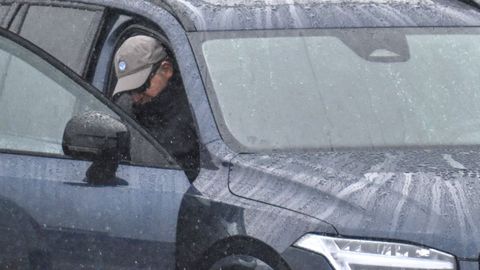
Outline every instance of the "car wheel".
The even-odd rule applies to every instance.
[[[266,263],[259,259],[249,256],[234,255],[223,258],[212,265],[208,270],[277,270],[270,266]]]
[[[274,249],[262,242],[252,238],[243,236],[234,236],[216,243],[198,260],[186,269],[219,270],[290,270],[289,266],[283,259]]]

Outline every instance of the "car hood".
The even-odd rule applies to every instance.
[[[230,190],[236,195],[294,210],[317,218],[334,226],[340,235],[345,236],[396,240],[424,245],[448,252],[460,258],[477,258],[480,253],[480,149],[389,151],[363,151],[335,153],[273,154],[266,155],[242,154],[233,159],[229,183]]]

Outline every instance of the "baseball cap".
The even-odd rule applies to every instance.
[[[114,90],[113,95],[141,87],[147,80],[152,71],[153,66],[159,62],[167,56],[166,48],[157,40],[155,38],[143,35],[138,35],[127,39],[120,47],[117,51],[114,58],[115,70],[117,78],[117,82]]]

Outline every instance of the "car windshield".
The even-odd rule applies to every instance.
[[[387,28],[286,31],[256,31],[203,33],[198,36],[202,41],[196,51],[205,76],[210,99],[214,105],[217,122],[223,137],[232,146],[249,151],[297,149],[324,149],[468,145],[480,145],[480,45],[479,28]]]

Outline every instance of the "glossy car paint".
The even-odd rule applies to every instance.
[[[253,155],[240,155],[233,160],[230,182],[230,189],[234,194],[301,212],[317,218],[333,225],[341,235],[369,238],[392,239],[407,242],[417,243],[446,251],[460,258],[476,259],[478,255],[480,234],[476,225],[480,222],[480,204],[477,199],[480,188],[479,175],[479,149],[460,149],[401,150],[342,152],[328,153]]]
[[[183,76],[185,88],[196,119],[203,148],[200,176],[191,184],[180,183],[179,193],[186,192],[183,197],[176,226],[177,268],[201,269],[217,258],[219,250],[250,255],[279,266],[286,262],[293,269],[310,269],[325,262],[320,258],[301,264],[291,256],[314,256],[292,249],[293,242],[307,232],[367,238],[398,240],[431,246],[458,255],[460,269],[478,269],[478,245],[478,206],[476,202],[478,170],[477,153],[476,149],[433,149],[343,152],[339,153],[241,154],[230,149],[221,139],[185,29],[189,31],[218,30],[379,26],[479,26],[480,22],[479,10],[455,1],[421,1],[410,3],[403,1],[386,1],[361,4],[312,1],[305,5],[246,5],[224,6],[211,4],[198,0],[185,1],[147,2],[120,0],[86,0],[81,2],[117,8],[148,18],[164,29],[173,48]],[[2,155],[2,176],[9,180],[26,181],[40,177],[48,179],[57,170],[69,170],[60,174],[72,175],[65,182],[79,182],[87,164],[83,162],[53,159],[47,162],[33,156],[27,164],[24,156]],[[150,172],[151,182],[146,181],[144,168],[121,168],[121,175],[130,179],[132,187],[138,187],[142,194],[154,192],[156,180],[178,172]],[[131,225],[108,237],[120,241],[131,235],[131,240],[122,245],[108,245],[106,251],[131,247],[127,244],[141,235],[138,227]],[[49,213],[51,224],[76,220],[74,208],[70,211]],[[24,195],[16,194],[18,209],[22,209],[35,220],[38,209],[28,204]],[[56,241],[49,239],[50,247],[68,244],[67,238],[60,238]],[[103,232],[101,220],[90,219],[91,226]],[[98,264],[106,263],[98,253],[92,253],[91,258],[98,260]],[[235,242],[242,243],[240,250],[228,250]],[[147,236],[156,239],[155,227],[147,231]],[[83,188],[74,185],[79,197],[83,195]],[[51,196],[45,202],[64,202]],[[102,239],[100,235],[92,233],[91,241]],[[42,223],[37,222],[39,235],[43,232]],[[55,180],[50,184],[65,185],[63,181]],[[134,204],[146,203],[138,196]],[[147,249],[146,243],[139,243],[139,249]],[[44,250],[43,245],[37,244],[35,249]],[[121,203],[122,197],[117,197],[113,200]],[[125,215],[124,211],[118,210],[117,215]],[[159,227],[166,221],[158,220]],[[43,195],[48,198],[48,188]]]
[[[91,186],[84,182],[85,174],[90,162],[61,159],[31,157],[1,154],[0,159],[0,193],[4,200],[13,203],[29,215],[35,227],[41,228],[47,236],[47,241],[51,243],[49,252],[55,261],[77,261],[87,265],[104,264],[133,267],[135,260],[140,265],[147,265],[163,268],[172,268],[174,261],[164,259],[174,254],[175,244],[176,220],[171,218],[178,215],[180,202],[189,185],[188,181],[180,170],[163,170],[130,166],[121,166],[117,173],[117,177],[126,181],[126,186]],[[148,257],[134,250],[148,246],[148,242],[157,243],[154,247],[156,252]],[[102,253],[101,258],[95,262],[98,253]]]
[[[250,30],[269,29],[291,29],[367,27],[414,26],[456,26],[477,24],[479,19],[476,9],[459,1],[439,0],[414,0],[410,1],[394,0],[353,1],[331,0],[307,0],[303,1],[281,0],[277,1],[219,0],[171,0],[165,1],[153,0],[151,1],[160,5],[164,2],[170,3],[172,11],[188,31]]]

